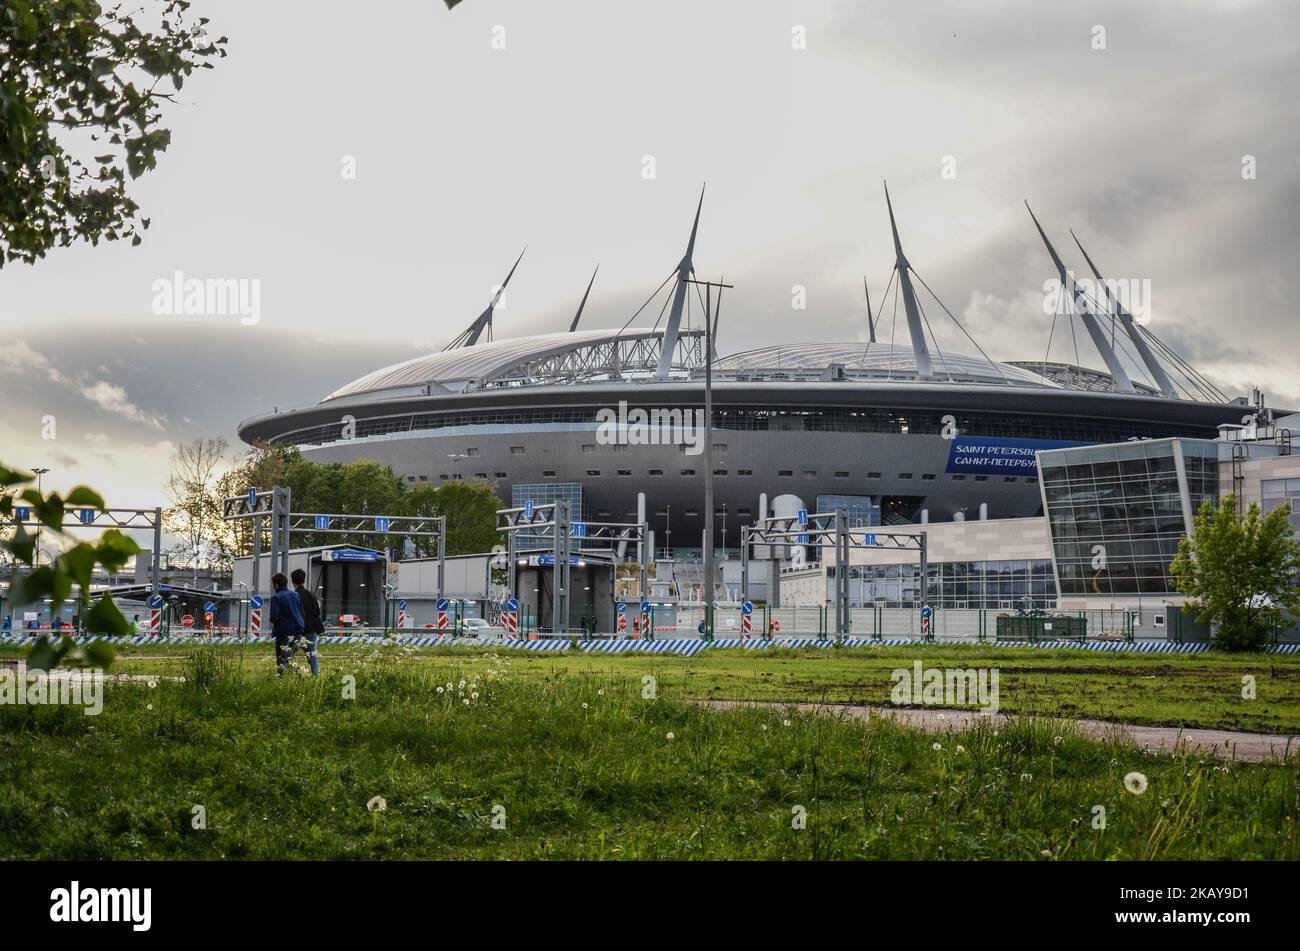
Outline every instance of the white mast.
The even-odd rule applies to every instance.
[[[1075,282],[1052,245],[1026,201],[1026,206],[1057,270],[1063,289],[1069,293],[1097,350],[1106,364],[1117,390],[1127,393],[1137,392],[1113,349],[1110,345],[1085,295]]]
[[[910,276],[910,265],[902,249],[900,239],[886,185],[885,192],[896,253],[896,261],[910,335],[914,352],[917,379],[934,379],[933,370],[913,287]]]
[[[666,379],[670,370],[678,336],[689,281],[693,272],[693,255],[704,195],[703,186],[686,253],[678,266],[677,283],[671,311],[662,341],[661,352],[656,374],[658,379]]]

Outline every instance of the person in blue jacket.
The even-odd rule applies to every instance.
[[[269,613],[276,649],[277,674],[282,675],[292,656],[295,646],[303,640],[305,625],[301,601],[298,593],[288,587],[288,577],[278,572],[271,577],[274,593],[270,600]]]

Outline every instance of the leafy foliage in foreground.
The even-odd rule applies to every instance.
[[[506,659],[469,671],[454,657],[412,664],[409,655],[377,653],[319,679],[247,676],[232,651],[200,651],[189,660],[184,681],[109,685],[103,715],[91,718],[69,707],[0,707],[0,783],[10,792],[0,800],[0,858],[642,858],[894,859],[1219,858],[1300,858],[1300,772],[1279,765],[1231,765],[1193,756],[1154,757],[1117,743],[1095,744],[1049,724],[1016,723],[944,735],[774,710],[718,711],[680,700],[667,689],[646,700],[640,679],[566,675],[520,678]],[[1140,797],[1124,790],[1124,776],[1139,769],[1150,783]],[[356,676],[356,699],[345,699],[343,675]],[[1106,828],[1094,829],[1095,806],[1105,807]],[[806,829],[792,828],[798,806],[807,814]],[[195,828],[195,806],[202,806],[207,828]]]

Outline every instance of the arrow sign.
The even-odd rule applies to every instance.
[[[586,537],[586,527],[585,523],[579,522],[574,522],[571,527],[571,532],[574,537]]]
[[[751,601],[746,600],[741,604],[742,615],[751,615],[753,612],[754,606]]]
[[[250,511],[255,511],[257,507],[257,489],[254,487],[249,487],[247,494],[247,504]]]
[[[532,520],[534,513],[534,504],[533,500],[529,499],[524,502],[523,510],[524,518],[527,520]]]
[[[506,602],[506,609],[511,612],[515,612],[519,610],[520,606],[520,602],[516,599],[512,598]]]
[[[809,534],[800,534],[796,536],[796,540],[798,544],[805,545],[809,543]]]
[[[383,533],[389,531],[389,525],[390,521],[388,517],[377,517],[374,519],[375,531]]]
[[[83,509],[78,511],[78,518],[81,524],[90,525],[94,523],[97,514],[95,509]]]
[[[617,605],[617,612],[620,614],[625,614],[627,609],[627,605],[620,601]]]
[[[14,512],[14,516],[17,521],[24,522],[29,521],[31,516],[31,509],[28,507],[15,507]]]
[[[254,609],[261,609],[264,603],[264,599],[259,595],[253,595],[249,600],[250,607]]]
[[[207,601],[204,605],[204,613],[212,613],[215,609],[215,603],[211,601]]]
[[[153,609],[159,609],[163,606],[164,600],[160,595],[151,595],[147,601],[149,607]]]
[[[652,607],[651,603],[647,600],[642,602],[640,606],[642,614],[650,614]]]
[[[449,606],[449,601],[444,598],[438,598],[436,601],[436,610],[441,611],[446,611]],[[402,609],[405,609],[405,602],[402,602]]]
[[[316,515],[314,522],[316,529],[325,530],[329,528],[330,518],[326,515]]]
[[[399,600],[398,607],[400,611],[407,611],[407,600]]]
[[[808,525],[808,513],[806,509],[799,509],[797,512],[797,522],[802,527]]]

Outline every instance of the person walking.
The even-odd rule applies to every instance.
[[[304,622],[304,631],[305,651],[308,657],[313,676],[319,676],[319,668],[317,652],[317,638],[325,632],[319,604],[313,593],[305,587],[306,573],[301,569],[295,569],[291,574],[291,579],[301,604]]]
[[[283,573],[277,572],[272,577],[273,595],[271,599],[269,613],[276,650],[277,675],[282,676],[291,659],[295,645],[304,637],[304,622],[301,599],[297,593],[288,587],[288,579]]]

